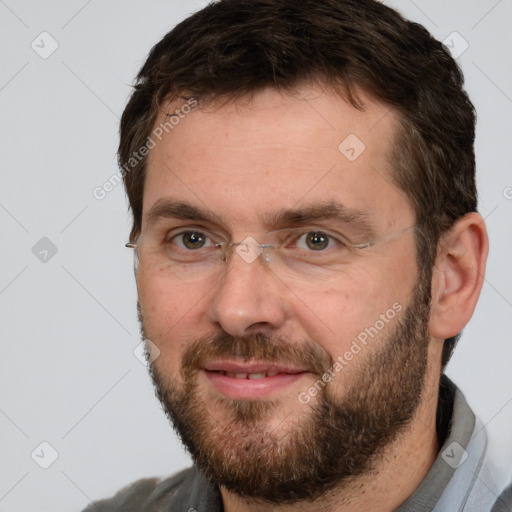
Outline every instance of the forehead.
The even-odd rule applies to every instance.
[[[193,109],[183,108],[185,101],[176,102],[167,107],[167,112],[179,111],[172,121],[162,113],[156,124],[152,135],[155,145],[149,155],[143,202],[143,218],[155,203],[164,199],[186,202],[216,212],[227,224],[241,222],[247,227],[257,227],[257,219],[279,210],[313,206],[321,203],[336,202],[350,208],[362,210],[377,223],[393,225],[402,217],[414,218],[407,200],[391,179],[393,138],[398,126],[398,117],[391,109],[361,94],[365,109],[359,111],[339,96],[311,87],[304,87],[292,95],[268,88],[250,98],[208,105]]]

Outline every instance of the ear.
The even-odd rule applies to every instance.
[[[438,245],[438,252],[433,272],[431,314],[430,321],[430,333],[434,338],[445,339],[460,333],[472,316],[483,285],[488,251],[488,237],[484,221],[480,214],[472,212],[459,219],[454,225],[441,239]]]

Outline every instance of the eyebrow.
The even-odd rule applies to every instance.
[[[362,235],[375,236],[375,228],[372,222],[368,219],[368,215],[363,211],[347,207],[336,201],[330,201],[299,208],[283,209],[273,213],[261,214],[261,219],[265,227],[269,231],[292,227],[298,227],[321,221],[332,221],[347,225],[361,232]],[[171,199],[159,199],[146,214],[146,223],[152,224],[163,218],[185,220],[220,224],[225,228],[225,224],[217,214],[206,208]]]
[[[147,214],[147,223],[152,224],[163,218],[186,220],[191,220],[207,222],[219,222],[218,216],[208,209],[199,207],[185,202],[177,201],[170,199],[160,199],[150,209]]]
[[[285,209],[273,214],[263,216],[265,224],[269,229],[278,229],[290,227],[298,227],[321,221],[333,221],[337,223],[344,224],[361,232],[362,235],[370,236],[374,236],[375,232],[375,228],[373,224],[369,219],[367,214],[363,211],[347,207],[336,201],[330,201],[294,209]]]

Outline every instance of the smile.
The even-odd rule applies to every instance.
[[[217,361],[207,364],[202,372],[207,379],[208,384],[225,397],[239,399],[252,400],[270,398],[285,390],[309,372],[309,370],[266,363],[245,363],[233,361]]]

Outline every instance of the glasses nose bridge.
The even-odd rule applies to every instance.
[[[269,263],[273,259],[270,253],[278,247],[274,244],[261,244],[251,237],[246,237],[242,242],[226,242],[221,244],[221,260],[226,264],[234,257],[239,257],[248,264],[251,264],[259,259],[264,263]]]

